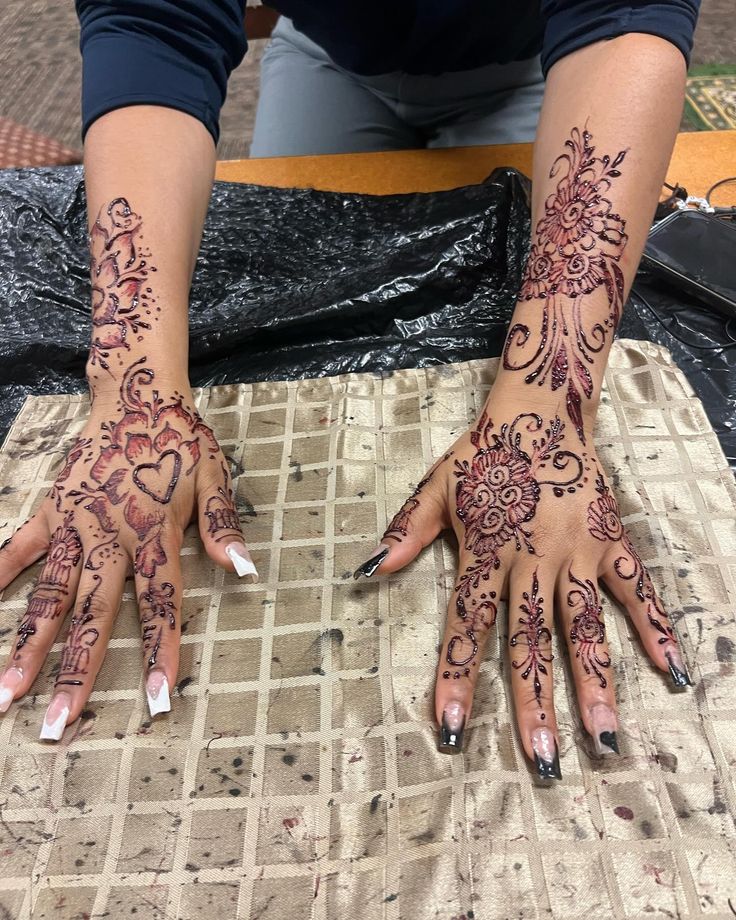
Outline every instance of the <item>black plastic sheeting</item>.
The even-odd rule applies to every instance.
[[[215,183],[190,300],[190,369],[193,386],[321,376],[356,371],[380,372],[499,355],[515,300],[529,236],[528,181],[514,170],[498,170],[482,184],[444,192],[389,196],[369,196]],[[83,391],[90,326],[86,209],[81,167],[6,170],[0,173],[0,438],[4,436],[26,395]],[[641,279],[626,311],[618,335],[649,339],[667,346],[702,399],[729,459],[736,457],[736,359],[734,331],[726,321]]]

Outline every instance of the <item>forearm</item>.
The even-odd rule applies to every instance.
[[[132,106],[113,111],[94,122],[86,136],[84,156],[90,238],[92,306],[92,338],[87,370],[92,394],[117,390],[126,371],[141,358],[156,373],[157,381],[179,385],[188,380],[188,303],[190,286],[214,175],[215,149],[211,135],[197,119],[168,107]]]
[[[579,435],[595,416],[604,370],[616,326],[639,261],[665,174],[681,115],[686,67],[681,52],[666,41],[649,35],[631,34],[585,48],[559,61],[549,73],[534,155],[531,249],[518,302],[511,322],[497,383],[500,389],[529,387],[529,397],[551,408],[562,403]]]

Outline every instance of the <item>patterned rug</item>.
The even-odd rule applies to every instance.
[[[684,119],[689,130],[723,130],[736,129],[736,67],[730,67],[717,65],[712,67],[705,66],[691,69],[687,81],[685,111]]]
[[[247,536],[262,582],[251,586],[212,566],[193,531],[185,537],[182,663],[170,713],[150,720],[142,692],[139,628],[130,582],[88,709],[57,745],[37,741],[60,648],[57,644],[30,695],[0,719],[0,919],[69,920],[80,918],[171,920],[636,920],[643,918],[732,920],[736,901],[736,487],[702,405],[663,348],[622,340],[612,348],[596,433],[599,455],[616,485],[622,514],[678,625],[695,688],[676,697],[645,657],[625,616],[607,599],[607,621],[621,714],[620,757],[600,761],[581,725],[558,631],[553,649],[561,664],[556,691],[564,781],[545,789],[536,784],[515,728],[505,646],[505,609],[486,650],[464,755],[438,754],[432,716],[437,646],[456,564],[450,547],[439,540],[401,573],[369,583],[353,581],[351,573],[428,465],[474,418],[496,373],[497,361],[479,361],[420,370],[213,388],[197,396],[227,455],[248,472],[236,484]],[[52,482],[89,409],[85,398],[29,398],[0,452],[0,541],[30,514]],[[5,659],[38,565],[9,585],[0,602],[0,655]]]

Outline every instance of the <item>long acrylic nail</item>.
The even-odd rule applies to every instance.
[[[439,735],[439,752],[453,754],[461,752],[462,748],[465,720],[465,713],[462,704],[457,701],[451,701],[445,705]]]
[[[688,686],[692,686],[692,681],[679,649],[673,648],[664,653],[668,663],[669,670],[675,690],[680,691],[686,690]]]
[[[562,779],[558,747],[554,734],[548,728],[538,728],[532,734],[531,738],[537,770],[540,778],[545,779]]]
[[[61,739],[66,726],[71,706],[71,699],[69,695],[63,692],[58,692],[52,699],[46,711],[43,724],[40,735],[40,740],[50,740],[57,741]]]
[[[619,754],[616,732],[616,719],[615,714],[609,706],[601,703],[593,706],[590,711],[590,717],[593,729],[593,740],[596,754],[600,756],[613,753]]]
[[[372,552],[367,560],[358,567],[354,573],[354,578],[357,579],[361,576],[370,578],[376,571],[388,555],[390,548],[387,544],[379,544]]]
[[[154,670],[150,672],[146,681],[146,691],[150,715],[153,716],[163,712],[169,712],[171,708],[170,701],[169,687],[166,675],[161,670]]]
[[[258,574],[255,566],[250,558],[244,545],[236,543],[231,543],[226,546],[225,551],[228,556],[231,560],[239,577],[252,576],[254,582],[258,580]]]
[[[15,692],[22,682],[23,676],[21,669],[17,668],[8,668],[0,679],[0,713],[5,713],[9,708],[15,696]]]

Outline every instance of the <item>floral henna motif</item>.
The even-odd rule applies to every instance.
[[[493,423],[484,410],[471,436],[471,442],[477,450],[472,460],[455,460],[456,494],[456,513],[464,528],[464,547],[475,557],[456,585],[456,611],[465,633],[453,636],[448,644],[447,662],[456,667],[464,667],[466,677],[478,651],[476,636],[479,628],[492,626],[496,617],[495,591],[477,592],[500,565],[500,551],[511,542],[517,550],[535,554],[532,532],[527,525],[535,515],[543,487],[551,486],[554,495],[558,497],[583,487],[584,464],[579,456],[562,448],[565,426],[557,416],[544,429],[542,418],[534,414],[521,414],[510,424],[502,424],[498,432],[493,431]],[[562,476],[554,479],[542,478],[549,465]],[[462,675],[444,671],[443,677],[458,677]]]
[[[676,643],[677,640],[668,615],[659,598],[646,568],[623,527],[617,502],[603,478],[602,473],[598,472],[595,486],[598,497],[589,504],[587,517],[589,534],[601,542],[619,542],[625,552],[614,561],[614,568],[619,578],[629,581],[635,580],[635,592],[639,600],[647,604],[647,615],[650,626],[659,633],[658,644]]]
[[[222,475],[225,486],[219,486],[217,495],[208,499],[204,514],[208,520],[208,533],[212,535],[215,541],[219,542],[234,533],[239,536],[242,532],[232,489],[229,485],[229,477],[225,465],[221,464]]]
[[[139,595],[139,608],[142,631],[143,645],[147,655],[147,664],[149,668],[153,667],[156,663],[164,632],[165,627],[175,630],[176,626],[176,604],[172,599],[175,592],[174,586],[168,582],[157,584],[151,579],[147,589]]]
[[[567,596],[567,604],[575,612],[570,631],[571,643],[576,646],[576,657],[581,663],[587,675],[595,674],[602,688],[607,687],[607,680],[602,670],[610,667],[611,661],[607,653],[601,651],[598,647],[605,643],[605,628],[602,609],[595,584],[589,578],[581,582],[569,569],[568,574],[570,582],[577,587],[571,588]]]
[[[523,592],[523,602],[519,607],[524,615],[517,620],[521,628],[511,636],[509,643],[512,648],[522,645],[526,646],[526,656],[520,660],[512,660],[512,666],[517,670],[522,670],[521,676],[525,681],[531,677],[534,693],[538,706],[542,708],[542,685],[540,675],[549,676],[547,665],[553,661],[551,650],[552,634],[545,624],[543,604],[545,599],[538,595],[539,587],[536,568],[532,580],[531,592]]]
[[[82,481],[79,488],[68,493],[73,500],[95,515],[100,528],[114,540],[119,535],[111,510],[121,505],[124,519],[138,539],[134,563],[136,572],[150,578],[166,560],[161,540],[165,515],[163,507],[171,502],[177,483],[182,475],[190,476],[200,460],[203,446],[211,460],[217,455],[218,447],[212,431],[195,411],[186,407],[181,396],[177,393],[166,403],[154,387],[154,371],[142,366],[147,359],[142,358],[132,364],[125,374],[120,388],[121,418],[102,424],[104,446],[89,471],[90,481]],[[88,568],[98,568],[100,564],[90,557]]]
[[[126,198],[117,198],[101,209],[90,233],[89,240],[91,258],[93,331],[89,363],[111,373],[110,362],[115,355],[119,368],[124,366],[123,354],[130,349],[130,338],[142,342],[141,330],[150,330],[152,321],[160,311],[148,282],[149,273],[157,270],[149,264],[151,253],[142,246],[142,218],[132,211]]]
[[[90,625],[94,617],[92,610],[95,595],[101,582],[101,575],[94,574],[95,586],[85,599],[80,613],[72,618],[67,642],[62,650],[59,674],[56,680],[56,686],[64,685],[81,686],[84,682],[80,679],[88,674],[90,650],[96,643],[99,638],[99,632],[95,627]]]
[[[27,611],[18,629],[18,638],[15,649],[16,655],[36,632],[38,619],[55,619],[62,614],[69,592],[69,586],[73,571],[79,565],[82,553],[82,546],[79,534],[74,524],[74,512],[69,512],[54,532],[50,542],[45,562],[37,583],[29,600]]]
[[[539,338],[531,357],[515,359],[512,353],[524,347],[532,334],[528,325],[517,322],[509,331],[503,352],[503,366],[509,370],[526,370],[526,383],[536,382],[541,386],[549,380],[552,391],[567,385],[566,407],[581,442],[585,443],[581,410],[581,391],[588,400],[593,396],[593,383],[589,369],[618,323],[623,308],[624,280],[619,264],[627,242],[624,220],[613,211],[608,193],[627,152],[622,150],[612,159],[607,155],[596,158],[589,131],[573,128],[569,139],[565,141],[566,151],[557,158],[550,171],[549,178],[559,178],[556,190],[546,199],[543,216],[537,224],[519,296],[520,300],[542,299],[544,303]],[[581,300],[601,286],[606,289],[609,305],[608,318],[587,328]]]

